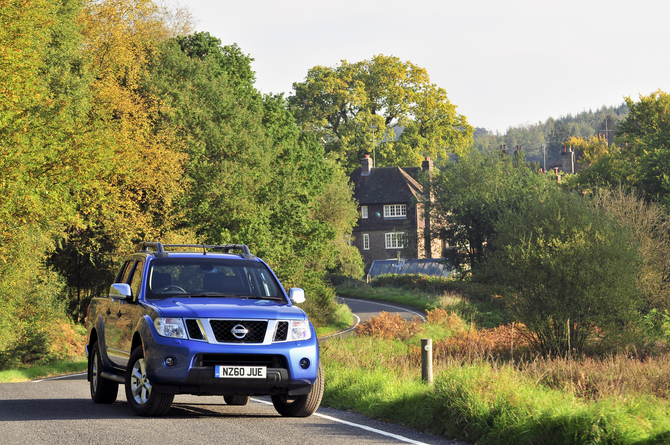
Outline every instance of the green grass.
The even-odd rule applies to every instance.
[[[0,383],[20,382],[74,373],[83,372],[87,370],[87,361],[83,359],[76,361],[67,360],[63,361],[55,361],[46,365],[39,365],[29,366],[8,370],[0,371]]]
[[[395,422],[452,439],[459,439],[480,444],[637,444],[669,443],[670,439],[670,401],[641,393],[625,398],[604,398],[595,402],[577,398],[570,392],[549,388],[529,378],[512,366],[483,361],[441,367],[436,371],[433,385],[420,381],[420,364],[396,366],[406,362],[406,346],[397,341],[355,337],[330,341],[321,348],[326,375],[324,405],[359,412],[374,418]]]

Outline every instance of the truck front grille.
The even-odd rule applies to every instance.
[[[210,320],[211,327],[217,342],[224,343],[263,343],[267,328],[268,321],[231,320]]]
[[[196,319],[186,319],[185,321],[188,332],[190,338],[196,340],[204,340],[204,335],[203,335]]]
[[[274,336],[273,341],[285,341],[287,338],[288,331],[288,327],[289,323],[285,321],[281,321],[279,322],[278,322],[276,327]]]

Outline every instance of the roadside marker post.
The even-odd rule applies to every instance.
[[[432,358],[432,339],[421,339],[422,361],[422,380],[429,383],[433,383]]]

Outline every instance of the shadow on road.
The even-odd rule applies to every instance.
[[[86,399],[77,398],[75,399],[34,399],[12,400],[0,400],[0,420],[6,421],[55,420],[115,419],[138,418],[131,411],[124,398],[110,405],[100,405]],[[221,397],[221,403],[174,403],[169,412],[160,419],[216,418],[269,418],[280,417],[274,411],[263,413],[265,409],[260,405],[236,406],[226,405]]]

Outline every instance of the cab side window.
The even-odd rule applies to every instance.
[[[143,267],[144,265],[142,261],[136,263],[134,268],[130,284],[133,296],[136,298],[140,290],[143,272]]]
[[[126,261],[122,267],[118,274],[115,282],[118,283],[127,283],[128,278],[132,269],[133,261]]]

